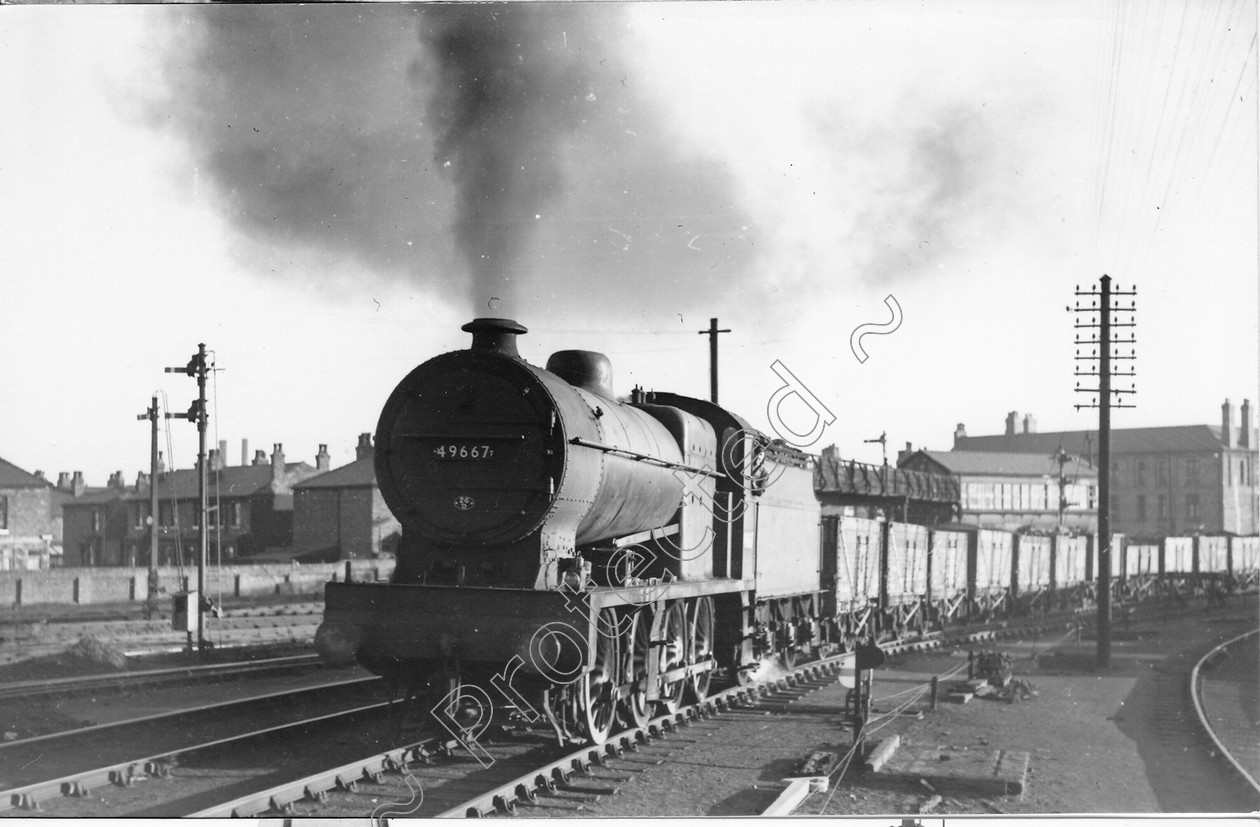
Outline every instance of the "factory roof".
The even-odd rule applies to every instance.
[[[1219,427],[1208,425],[1184,425],[1175,426],[1113,429],[1111,433],[1111,450],[1113,454],[1219,451],[1223,447]],[[1076,431],[1046,432],[1007,435],[963,436],[955,438],[954,452],[1002,452],[1052,455],[1061,448],[1071,454],[1096,457],[1098,452],[1098,435],[1096,431]]]
[[[1003,476],[1038,477],[1057,476],[1059,467],[1052,451],[1041,454],[986,451],[956,451],[948,452],[923,450],[917,452],[904,460],[900,465],[914,467],[922,465],[923,461],[916,461],[915,457],[925,457],[929,464],[934,464],[948,473],[972,476]],[[1075,477],[1096,477],[1097,471],[1078,457],[1072,457],[1064,471]]]

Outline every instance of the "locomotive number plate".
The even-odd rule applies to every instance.
[[[437,445],[433,449],[434,458],[441,461],[484,461],[493,459],[495,451],[493,446],[484,443],[464,442],[450,442]]]

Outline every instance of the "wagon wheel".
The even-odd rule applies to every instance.
[[[683,601],[676,601],[667,609],[662,630],[662,642],[659,647],[658,674],[662,674],[685,665],[688,651],[688,631],[685,607]],[[659,701],[666,714],[673,714],[680,708],[687,683],[686,679],[680,679],[667,684],[662,684]]]
[[[650,719],[646,682],[648,661],[651,651],[650,635],[652,623],[652,609],[645,607],[633,612],[623,634],[621,650],[624,663],[623,680],[632,685],[629,695],[621,701],[620,708],[628,725],[634,727],[644,727]]]
[[[592,667],[581,677],[579,698],[582,715],[581,720],[585,733],[595,745],[603,744],[612,730],[616,717],[616,689],[618,681],[619,643],[616,633],[616,624],[611,610],[605,609],[599,613],[597,620],[598,627]]]
[[[778,659],[781,666],[787,670],[791,670],[795,667],[797,660],[797,650],[791,647],[791,643],[782,650]]]
[[[712,600],[707,596],[696,599],[691,605],[689,613],[689,655],[688,662],[694,664],[713,659],[714,618]],[[694,674],[689,679],[690,690],[695,700],[700,701],[707,697],[712,675],[712,669]]]

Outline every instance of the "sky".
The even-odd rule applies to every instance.
[[[150,431],[139,416],[156,394],[164,410],[186,411],[196,383],[162,368],[185,365],[200,342],[213,354],[209,443],[227,442],[228,463],[281,443],[287,459],[311,462],[326,443],[335,468],[353,459],[358,434],[372,431],[387,395],[416,364],[470,342],[459,326],[477,316],[512,317],[530,329],[519,349],[535,365],[560,348],[596,349],[611,357],[616,393],[640,387],[708,397],[708,319],[720,320],[720,400],[759,428],[809,431],[814,415],[795,398],[768,415],[785,366],[833,416],[811,449],[835,443],[844,457],[879,463],[880,445],[948,450],[958,422],[972,435],[1001,432],[1008,411],[1034,414],[1039,431],[1096,428],[1097,411],[1074,409],[1074,292],[1106,275],[1137,292],[1135,409],[1115,412],[1113,427],[1220,423],[1222,401],[1259,403],[1256,4],[1242,0],[1219,2],[786,2],[776,3],[621,3],[461,7],[389,4],[6,7],[0,21],[0,456],[33,473],[83,472],[89,486],[148,469]],[[169,466],[192,467],[198,450],[194,426],[176,419],[159,436]],[[851,333],[869,323],[860,354],[850,348]]]

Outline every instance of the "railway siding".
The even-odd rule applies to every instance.
[[[1205,656],[1196,666],[1192,676],[1192,690],[1195,694],[1196,709],[1205,728],[1224,758],[1234,766],[1253,788],[1260,792],[1260,654],[1256,643],[1260,638],[1260,630],[1253,630],[1221,645]]]

